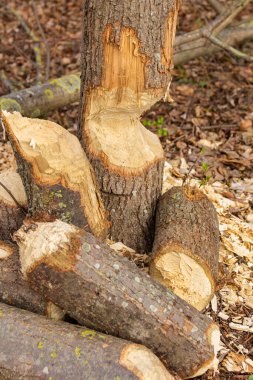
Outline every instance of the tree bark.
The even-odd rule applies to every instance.
[[[89,227],[95,236],[105,238],[107,234],[108,224],[104,207],[97,188],[95,176],[91,166],[77,138],[55,123],[44,120],[23,118],[18,112],[12,114],[4,111],[2,117],[5,126],[15,154],[19,173],[22,179],[28,199],[29,215],[36,219],[60,218],[66,222],[72,223],[82,228]]]
[[[17,380],[21,379],[30,380],[38,379],[71,380],[110,379],[139,380],[172,380],[175,378],[169,374],[161,362],[151,351],[144,347],[77,326],[61,322],[56,322],[0,303],[0,379],[7,380]]]
[[[210,301],[215,292],[218,274],[219,246],[219,225],[216,211],[211,201],[198,189],[186,186],[184,187],[174,187],[165,193],[159,201],[156,216],[156,228],[154,245],[153,250],[154,256],[151,263],[150,270],[151,276],[156,280],[172,290],[176,294],[198,309],[203,310]]]
[[[14,92],[0,97],[0,110],[15,111],[20,112],[23,116],[32,117],[41,117],[51,111],[67,106],[72,103],[80,101],[80,73],[75,73],[52,80],[41,85],[34,86],[23,90]],[[206,39],[200,36],[198,40],[186,43],[176,47],[174,51],[174,65],[183,64],[201,56],[207,56],[212,55],[221,50],[218,46],[206,41]],[[251,22],[246,22],[240,25],[228,28],[221,32],[217,37],[224,43],[231,46],[239,45],[248,39],[252,39],[253,35],[253,28]],[[175,38],[176,45],[178,38]]]
[[[63,319],[64,313],[61,309],[30,288],[28,282],[24,280],[20,267],[18,248],[16,245],[7,243],[0,241],[0,301],[7,304],[39,314],[47,316],[54,319]]]
[[[163,361],[167,368],[184,377],[197,376],[213,366],[215,359],[215,353],[219,338],[219,331],[216,325],[207,317],[203,315],[164,287],[153,280],[147,274],[142,272],[132,263],[118,255],[107,246],[96,239],[90,234],[75,227],[59,221],[51,223],[37,223],[37,228],[26,232],[21,228],[15,236],[20,248],[22,271],[32,287],[64,309],[81,324],[134,342],[143,344],[149,348]]]
[[[25,192],[20,176],[16,172],[12,170],[8,170],[0,173],[0,240],[12,241],[12,234],[20,228],[26,215],[27,204],[27,200]]]
[[[166,1],[150,0],[146,2],[134,1],[130,2],[109,0],[102,4],[100,0],[91,1],[84,1],[84,29],[82,41],[82,73],[79,135],[85,150],[94,168],[106,208],[109,212],[111,224],[110,235],[113,240],[120,241],[140,252],[147,252],[152,248],[154,225],[154,215],[157,200],[161,192],[164,154],[158,137],[146,130],[139,120],[142,113],[148,109],[163,96],[170,96],[166,92],[171,80],[173,43],[175,34],[179,1]]]

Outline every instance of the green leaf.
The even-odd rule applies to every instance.
[[[201,166],[204,173],[206,173],[209,167],[208,163],[202,163]]]

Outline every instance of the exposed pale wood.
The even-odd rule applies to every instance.
[[[67,222],[71,222],[81,227],[89,226],[91,230],[96,236],[105,237],[107,233],[108,224],[104,207],[97,188],[95,176],[92,168],[77,138],[58,125],[50,121],[24,118],[18,112],[10,113],[3,111],[2,118],[13,148],[18,165],[18,169],[24,184],[28,198],[29,214],[34,218],[57,217]]]
[[[171,80],[172,56],[177,18],[178,1],[159,2],[150,0],[146,4],[133,1],[130,6],[123,1],[116,2],[109,0],[103,4],[98,0],[94,1],[86,0],[84,4],[85,13],[82,52],[81,120],[79,134],[97,177],[106,207],[110,214],[111,225],[110,234],[113,240],[122,242],[138,251],[143,252],[151,249],[153,239],[155,206],[161,190],[164,154],[159,139],[140,123],[140,115],[163,97],[169,97],[168,87]]]
[[[0,241],[0,302],[1,302],[39,314],[47,316],[54,319],[63,319],[64,313],[61,309],[30,288],[26,280],[25,281],[21,272],[19,259],[18,248],[16,245],[7,243]]]
[[[7,380],[32,379],[73,380],[108,379],[141,380],[170,380],[174,379],[155,355],[145,347],[87,329],[83,327],[75,326],[61,322],[55,322],[37,315],[2,304],[0,305],[0,379]]]
[[[218,273],[219,247],[219,227],[217,214],[213,205],[204,194],[203,192],[196,188],[186,186],[184,187],[174,187],[164,194],[159,201],[156,216],[156,230],[153,251],[154,255],[150,267],[150,273],[152,277],[170,289],[175,293],[199,310],[203,310],[210,301],[214,294],[216,286]]]
[[[24,219],[26,215],[27,204],[27,200],[24,188],[19,174],[12,170],[8,170],[0,173],[0,239],[10,241],[12,236],[13,232],[17,231],[21,226]]]
[[[15,236],[20,247],[22,270],[30,285],[61,307],[82,324],[110,334],[142,344],[153,350],[169,369],[171,369],[183,377],[193,376],[197,373],[201,373],[212,367],[215,360],[215,352],[219,339],[219,331],[217,326],[207,317],[201,314],[195,309],[141,271],[132,263],[118,255],[107,246],[96,239],[90,234],[75,227],[59,221],[51,223],[37,223],[37,228],[26,233],[22,227]]]

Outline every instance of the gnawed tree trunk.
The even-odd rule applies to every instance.
[[[203,315],[164,287],[156,282],[126,259],[119,256],[106,245],[101,243],[90,234],[75,227],[59,221],[51,223],[37,223],[37,228],[26,232],[22,227],[15,236],[20,248],[20,256],[23,273],[32,287],[64,309],[81,324],[134,342],[143,344],[152,350],[165,363],[166,367],[174,371],[183,377],[195,376],[204,372],[214,364],[219,336],[218,327],[207,317]]]
[[[12,237],[13,232],[17,231],[21,226],[26,215],[27,205],[27,200],[24,188],[19,174],[12,170],[8,170],[0,173],[0,240],[10,241]]]
[[[148,251],[152,248],[155,210],[157,200],[161,192],[164,154],[158,137],[146,130],[139,120],[142,113],[163,97],[169,97],[167,90],[171,80],[172,58],[172,46],[175,34],[179,1],[163,1],[153,0],[132,2],[108,0],[104,3],[99,0],[85,0],[84,5],[84,30],[82,44],[82,68],[81,105],[79,134],[87,154],[95,170],[106,208],[110,211],[111,228],[110,233],[113,240],[120,241],[140,252]]]
[[[7,94],[0,97],[0,110],[15,111],[20,112],[23,116],[32,117],[41,117],[51,111],[67,106],[72,103],[80,101],[80,73],[74,73],[58,78],[49,81],[41,85],[36,85],[29,88]],[[195,40],[178,46],[174,52],[174,61],[175,65],[179,65],[201,56],[212,55],[221,49],[220,47],[211,43],[208,43],[206,39],[200,37],[196,42]],[[231,46],[237,46],[241,44],[245,41],[253,38],[253,29],[252,22],[249,21],[226,29],[218,34],[217,38],[225,44]],[[177,37],[174,44],[177,45]]]
[[[150,268],[150,273],[152,277],[170,289],[175,293],[199,310],[203,310],[207,305],[214,294],[216,286],[218,274],[219,246],[219,227],[217,213],[211,201],[197,188],[187,187],[174,187],[167,192],[160,198],[157,209],[156,220],[156,229],[154,245],[153,249],[154,255]]]
[[[35,218],[59,218],[65,222],[72,223],[82,228],[89,226],[94,235],[102,238],[106,237],[108,226],[105,210],[99,195],[93,170],[77,138],[55,123],[45,120],[24,118],[17,111],[12,114],[4,111],[2,117],[5,126],[14,151],[18,166],[18,170],[24,185],[28,199],[29,215]]]
[[[50,301],[48,301],[42,296],[29,287],[29,284],[25,281],[21,272],[19,259],[18,248],[16,245],[4,243],[5,242],[0,241],[0,301],[13,306],[31,311],[35,313],[47,316],[54,319],[63,319],[64,313],[61,309]]]
[[[0,303],[0,378],[6,380],[32,379],[74,380],[89,379],[160,380],[170,380],[174,379],[155,355],[145,347],[80,327],[61,322],[56,322]]]

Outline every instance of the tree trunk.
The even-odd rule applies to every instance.
[[[58,218],[66,222],[74,224],[82,228],[89,227],[95,236],[105,238],[107,234],[108,223],[106,219],[106,214],[97,187],[94,173],[77,138],[55,123],[44,120],[23,118],[18,112],[12,114],[4,111],[2,117],[16,157],[19,173],[22,179],[28,199],[29,215],[39,219]]]
[[[1,302],[39,314],[47,316],[54,319],[63,319],[64,315],[62,310],[50,301],[48,301],[42,296],[29,287],[29,284],[25,281],[21,272],[19,259],[18,248],[16,245],[4,243],[5,242],[0,241],[0,302]]]
[[[189,187],[173,187],[161,197],[158,204],[156,218],[156,229],[154,245],[153,249],[154,255],[150,268],[150,273],[152,277],[170,289],[179,296],[195,307],[199,310],[203,310],[210,301],[214,294],[216,288],[218,273],[219,247],[219,226],[217,214],[212,202],[208,200],[204,193],[195,188]]]
[[[26,215],[27,205],[27,200],[25,192],[20,176],[16,172],[12,170],[8,170],[0,173],[0,240],[11,241],[12,236],[13,232],[17,231],[21,226]]]
[[[0,379],[7,380],[17,380],[21,379],[32,380],[36,379],[71,380],[110,379],[139,380],[170,380],[174,379],[155,355],[145,347],[116,338],[101,334],[91,330],[61,322],[56,322],[0,303]]]
[[[146,130],[139,120],[142,113],[163,97],[170,97],[166,92],[171,80],[172,56],[172,46],[174,39],[177,19],[178,1],[149,0],[145,2],[134,1],[130,2],[109,0],[105,2],[86,0],[84,4],[84,30],[82,42],[82,68],[81,101],[79,135],[88,156],[95,170],[106,208],[110,214],[111,225],[110,234],[113,240],[120,241],[140,252],[149,251],[152,247],[154,227],[154,215],[157,200],[161,192],[164,154],[158,137]]]
[[[81,324],[134,342],[143,344],[152,350],[164,362],[167,367],[183,377],[195,376],[204,372],[214,364],[216,346],[219,335],[217,326],[207,317],[202,315],[195,309],[141,271],[132,263],[118,255],[107,246],[96,239],[90,234],[75,227],[59,221],[51,223],[37,223],[37,228],[26,233],[22,227],[15,236],[20,248],[22,271],[32,287],[64,309]]]

